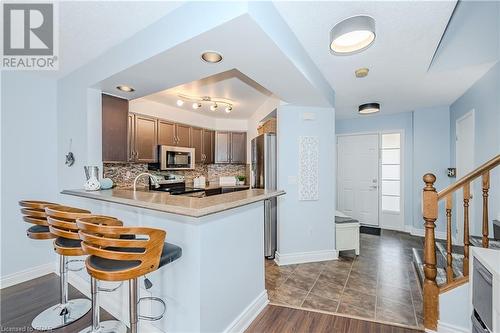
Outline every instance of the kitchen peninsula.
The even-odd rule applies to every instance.
[[[183,255],[179,260],[147,276],[154,285],[148,291],[141,289],[141,296],[150,294],[164,299],[167,304],[167,312],[163,319],[152,324],[163,331],[172,332],[213,332],[240,331],[269,302],[265,288],[264,257],[264,200],[282,195],[284,191],[253,189],[200,198],[170,195],[169,193],[144,190],[112,189],[100,191],[66,190],[62,192],[79,207],[85,207],[94,213],[114,216],[122,220],[125,225],[136,225],[160,228],[167,231],[167,241],[182,247]],[[127,323],[128,304],[121,302],[121,309],[112,314]],[[125,289],[110,297],[118,297],[115,303],[120,304],[120,297],[127,294]]]

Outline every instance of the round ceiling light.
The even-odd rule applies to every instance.
[[[204,61],[208,63],[217,63],[221,62],[223,58],[221,54],[215,51],[207,51],[203,53],[202,52],[201,59]]]
[[[375,21],[372,17],[362,15],[351,17],[342,21],[334,26],[330,33],[330,48],[334,54],[341,55],[349,55],[364,50],[370,46],[375,39]]]
[[[183,106],[184,102],[183,100],[179,99],[178,99],[176,103],[178,107],[179,105],[179,107]]]
[[[380,104],[378,103],[366,103],[368,104],[363,104],[359,106],[358,110],[359,114],[361,114],[363,115],[376,113],[380,111]]]
[[[124,85],[119,85],[115,88],[117,89],[124,92],[131,92],[135,91],[135,89],[131,87]]]

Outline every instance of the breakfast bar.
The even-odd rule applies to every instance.
[[[148,276],[153,284],[151,289],[145,290],[141,281],[141,296],[153,296],[162,298],[167,304],[166,315],[160,320],[151,324],[159,329],[168,332],[222,332],[243,330],[250,320],[264,308],[268,301],[265,285],[264,258],[264,201],[284,194],[284,191],[256,189],[247,190],[200,198],[185,196],[175,196],[168,193],[143,190],[111,189],[98,191],[68,190],[61,191],[68,204],[88,209],[97,214],[103,214],[119,218],[126,225],[146,226],[163,229],[167,232],[167,241],[181,247],[183,255],[180,259]],[[113,302],[103,302],[105,309],[120,320],[127,322],[128,308],[126,301],[127,291],[125,286],[105,298],[113,298]],[[140,313],[157,311],[154,304],[141,304]]]

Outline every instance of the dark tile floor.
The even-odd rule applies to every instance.
[[[422,248],[424,239],[404,233],[383,230],[381,236],[361,234],[360,255],[356,257],[353,252],[342,252],[338,260],[333,261],[283,266],[277,266],[274,261],[266,260],[266,285],[271,303],[344,314],[404,325],[423,327],[422,318],[422,293],[412,263],[412,247]]]

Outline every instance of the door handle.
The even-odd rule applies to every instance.
[[[376,189],[379,187],[377,186],[369,186],[370,189]]]

